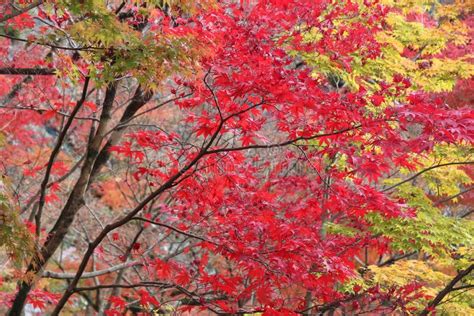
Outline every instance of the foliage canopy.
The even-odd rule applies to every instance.
[[[45,1],[10,1],[0,5],[0,150],[2,179],[0,183],[0,245],[3,251],[0,296],[5,313],[19,316],[24,308],[55,314],[76,313],[119,315],[130,313],[189,313],[289,315],[385,313],[470,315],[473,311],[474,227],[472,220],[474,114],[472,110],[473,62],[473,14],[466,1],[402,0],[342,0],[157,1],[49,0]]]

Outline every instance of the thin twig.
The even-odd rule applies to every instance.
[[[20,9],[15,9],[15,11],[0,18],[0,23],[2,23],[6,21],[24,13],[42,4],[43,2],[43,0],[39,0],[32,2],[32,3],[25,7]]]
[[[455,165],[463,165],[474,164],[474,161],[467,161],[463,162],[453,162],[435,165],[422,170],[418,172],[412,176],[387,188],[381,191],[382,192],[386,192],[391,190],[401,185],[414,179],[428,171],[438,168],[446,166]]]

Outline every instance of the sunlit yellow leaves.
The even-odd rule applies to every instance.
[[[435,54],[440,52],[445,46],[447,39],[441,35],[438,29],[426,27],[422,23],[407,21],[405,16],[398,14],[392,13],[388,15],[386,21],[390,27],[387,33],[402,43],[405,47],[409,47],[415,50],[423,49],[423,52],[427,54]]]
[[[382,55],[374,60],[369,59],[363,62],[355,57],[351,62],[351,71],[349,72],[340,66],[338,62],[318,53],[305,53],[300,55],[306,63],[313,68],[315,76],[332,74],[336,75],[344,81],[348,87],[357,90],[361,81],[367,87],[373,90],[379,90],[378,85],[373,83],[382,81],[391,82],[394,75],[399,74],[410,79],[413,85],[411,89],[423,90],[429,92],[440,92],[451,91],[458,80],[468,78],[474,75],[474,67],[471,61],[473,56],[464,56],[456,58],[450,58],[440,57],[450,44],[459,46],[467,44],[470,39],[466,25],[459,18],[465,8],[463,1],[456,1],[450,5],[440,4],[436,1],[428,0],[410,0],[397,1],[387,0],[382,3],[395,9],[386,17],[387,26],[375,36],[382,46]],[[304,38],[307,41],[318,41],[318,35],[314,30],[310,30]],[[417,18],[409,17],[410,14],[418,14]],[[340,21],[335,23],[336,27],[344,23]],[[438,19],[438,24],[434,25],[433,19]]]
[[[434,271],[426,262],[419,260],[402,260],[404,261],[399,261],[391,265],[382,267],[373,266],[369,266],[370,271],[373,273],[373,279],[376,283],[402,286],[414,281],[423,282],[426,286],[433,287],[441,286],[446,282],[450,280],[450,276],[438,271]]]
[[[460,192],[460,185],[466,186],[474,182],[462,168],[458,165],[449,165],[433,169],[428,172],[423,174],[422,178],[433,195],[444,196],[449,196],[457,194]],[[437,146],[432,154],[427,158],[420,160],[423,169],[436,164],[446,164],[452,162],[459,162],[472,160],[473,153],[471,148],[467,147],[443,146]],[[455,198],[452,202],[456,202]]]
[[[368,283],[375,283],[386,288],[393,286],[403,286],[413,282],[417,282],[423,286],[424,293],[433,297],[437,295],[452,278],[451,274],[445,272],[435,265],[419,260],[406,260],[400,261],[388,266],[378,267],[373,265],[369,267],[371,280]],[[474,298],[473,292],[458,292],[454,291],[445,298],[445,302],[438,307],[442,315],[472,315],[474,308],[471,303]],[[412,302],[413,306],[422,309],[426,306],[427,300],[422,298]]]

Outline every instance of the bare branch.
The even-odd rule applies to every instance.
[[[127,288],[148,287],[152,287],[167,288],[174,287],[170,285],[165,283],[158,284],[146,283],[140,283],[138,284],[106,284],[94,286],[86,287],[79,287],[75,288],[74,292],[91,291],[100,289],[119,288]]]
[[[186,236],[192,238],[200,240],[206,242],[216,245],[220,245],[216,243],[208,240],[204,238],[181,230],[170,225],[169,225],[151,220],[145,218],[139,217],[134,217],[133,220],[138,220],[150,223],[154,225],[163,227],[171,230],[175,232]]]
[[[86,77],[81,97],[77,102],[68,119],[63,129],[59,135],[55,146],[52,152],[48,161],[44,178],[41,184],[40,194],[38,208],[35,219],[36,221],[36,233],[38,237],[41,229],[41,222],[42,210],[44,206],[45,202],[45,198],[46,190],[49,180],[50,175],[53,165],[55,159],[59,152],[61,148],[70,126],[71,126],[75,116],[85,101],[87,96],[87,92],[89,84],[90,78]]]
[[[474,284],[468,284],[460,286],[459,286],[452,289],[453,291],[457,291],[462,290],[474,288]]]
[[[23,68],[3,67],[5,68],[0,68],[0,75],[55,75],[56,71],[56,69],[50,68]]]
[[[384,266],[390,265],[398,261],[409,257],[416,254],[417,252],[418,251],[414,251],[412,252],[406,253],[402,255],[398,256],[394,256],[379,264],[378,265],[379,267]]]
[[[90,272],[86,272],[82,274],[81,279],[89,278],[93,278],[99,276],[111,273],[126,268],[143,265],[143,263],[136,261],[129,261],[109,268]],[[45,271],[42,276],[46,278],[61,279],[74,279],[76,273],[62,273],[51,271]]]
[[[410,177],[385,189],[380,192],[386,192],[391,190],[401,185],[414,179],[428,171],[441,167],[453,165],[465,165],[474,164],[474,161],[467,161],[463,162],[453,162],[435,165],[428,168],[422,170]]]
[[[437,206],[444,203],[449,201],[462,195],[468,192],[469,192],[474,189],[474,186],[472,186],[470,187],[465,189],[454,195],[448,197],[444,199],[438,201],[433,205]]]

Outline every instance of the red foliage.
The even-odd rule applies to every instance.
[[[181,299],[186,298],[195,305],[222,312],[257,311],[267,315],[291,315],[305,308],[305,293],[310,293],[318,305],[344,300],[346,296],[337,287],[357,274],[354,258],[363,246],[374,245],[384,252],[389,241],[370,234],[365,215],[374,211],[387,218],[413,216],[413,210],[375,185],[395,167],[414,169],[417,164],[408,159],[409,155],[429,152],[436,143],[473,142],[474,112],[465,108],[452,109],[427,95],[413,93],[406,102],[384,108],[382,104],[392,97],[405,94],[410,82],[404,78],[395,78],[392,91],[387,88],[372,96],[364,89],[352,92],[333,90],[324,78],[313,78],[310,67],[295,67],[295,61],[288,52],[295,49],[325,54],[347,71],[354,54],[365,60],[379,57],[380,47],[374,36],[382,27],[387,9],[373,0],[358,5],[349,1],[273,0],[221,4],[187,19],[181,18],[172,26],[162,24],[162,31],[180,35],[192,33],[210,46],[211,53],[199,60],[203,72],[191,79],[178,77],[162,88],[182,97],[173,104],[179,123],[149,128],[128,129],[123,141],[108,148],[116,167],[125,162],[126,170],[113,169],[114,176],[122,175],[123,183],[103,186],[99,195],[115,194],[126,185],[142,193],[142,197],[130,189],[126,193],[131,196],[116,204],[101,200],[112,208],[124,207],[118,218],[108,216],[108,223],[86,223],[105,234],[99,234],[94,260],[116,263],[138,258],[143,261],[142,277]],[[74,97],[63,96],[54,76],[31,80],[13,99],[25,109],[0,109],[0,132],[12,138],[0,151],[8,167],[22,165],[24,176],[40,182],[46,161],[33,160],[31,147],[40,142],[52,143],[61,127],[62,112],[71,112]],[[129,238],[137,225],[128,225],[141,211],[147,224],[139,227],[148,232],[157,228],[185,239],[177,258],[165,256],[174,243],[155,246],[152,232],[140,241]],[[403,306],[418,293],[415,285],[383,293],[377,288],[363,294],[362,300],[392,302],[391,308]],[[6,62],[10,43],[3,39],[0,43],[1,66],[31,67],[43,65],[40,48],[37,54],[20,52]],[[93,121],[76,120],[73,125],[75,139],[70,140],[69,156],[83,156]],[[136,298],[143,307],[160,308],[160,302],[145,289],[147,285],[137,278]],[[336,33],[333,21],[361,13],[359,5],[371,8],[361,16],[365,22],[342,26]],[[326,232],[327,222],[342,224],[362,231],[352,237]],[[109,315],[118,315],[127,306],[124,297],[111,296]],[[46,204],[61,204],[61,188],[56,184],[50,188],[46,197]],[[41,308],[55,297],[32,291],[33,304]],[[21,79],[10,76],[0,88],[0,95],[6,96]],[[321,37],[316,43],[305,43],[302,33],[313,27]],[[66,174],[72,166],[56,161],[52,173],[56,178]],[[78,115],[87,115],[97,110],[95,103],[87,102]],[[131,241],[125,251],[118,255],[110,249],[122,247],[125,240]],[[346,162],[343,168],[332,163],[341,156]],[[11,148],[19,148],[22,159],[20,163]],[[56,24],[66,23],[69,17],[64,15]],[[119,222],[126,214],[132,214],[125,223]],[[359,309],[359,301],[353,301],[353,309]],[[103,241],[110,231],[111,241]],[[34,198],[33,191],[25,195]]]

